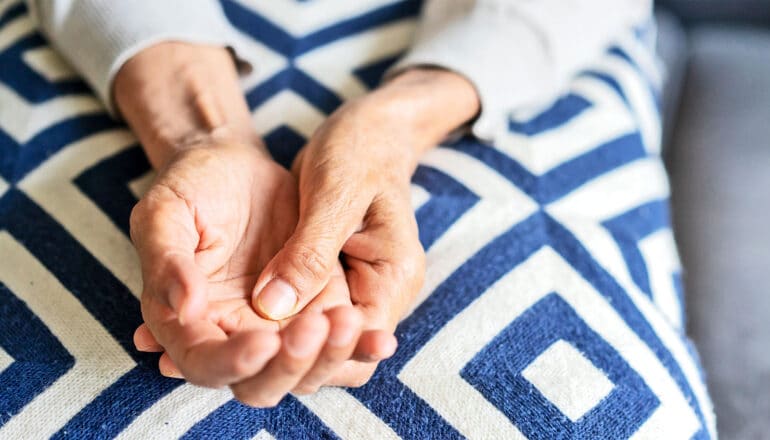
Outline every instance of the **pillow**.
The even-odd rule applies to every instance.
[[[467,137],[434,150],[425,157],[413,179],[413,201],[428,262],[425,286],[418,302],[396,330],[400,346],[394,357],[382,363],[369,384],[357,389],[328,388],[308,397],[287,396],[275,409],[251,409],[233,400],[229,391],[203,389],[158,375],[157,356],[135,351],[131,335],[140,321],[141,276],[128,235],[128,213],[152,178],[146,158],[126,128],[108,118],[99,102],[42,38],[21,2],[0,1],[0,356],[0,438],[60,437],[87,438],[461,438],[709,438],[715,435],[713,413],[695,352],[685,336],[679,264],[668,220],[668,187],[659,156],[658,72],[647,29],[630,30],[548,108],[511,113],[507,131],[494,146]],[[278,160],[286,165],[320,121],[346,98],[366,92],[409,43],[420,4],[413,1],[373,0],[365,2],[223,1],[224,9],[261,67],[243,81],[255,123]]]

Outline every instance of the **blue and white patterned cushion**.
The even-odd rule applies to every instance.
[[[382,364],[369,384],[359,389],[325,389],[314,396],[288,397],[274,410],[251,409],[236,402],[226,390],[203,389],[159,376],[156,356],[134,351],[131,334],[139,322],[140,274],[128,236],[128,213],[151,178],[146,158],[126,128],[110,120],[89,90],[51,50],[18,0],[0,0],[0,438],[280,438],[533,438],[625,438],[678,439],[715,437],[715,420],[695,353],[683,332],[680,269],[668,221],[668,187],[659,156],[658,74],[647,31],[631,31],[574,82],[551,108],[513,116],[494,147],[466,138],[428,153],[413,180],[413,200],[429,265],[420,301],[396,331],[401,346],[395,356]],[[287,163],[315,127],[346,98],[364,93],[410,42],[420,2],[405,0],[319,2],[222,0],[225,9],[260,68],[243,82],[255,122],[278,160]]]

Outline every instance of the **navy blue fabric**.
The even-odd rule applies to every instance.
[[[585,241],[550,209],[604,176],[655,158],[638,127],[605,140],[541,172],[503,148],[467,136],[441,148],[442,152],[468,161],[508,185],[534,206],[531,213],[503,228],[440,279],[425,300],[395,330],[400,346],[393,358],[381,364],[368,385],[343,392],[402,438],[461,438],[468,436],[453,418],[399,377],[408,366],[449,324],[487,294],[500,280],[545,249],[553,251],[604,300],[675,385],[685,409],[699,423],[693,438],[709,438],[709,409],[697,391],[703,378],[688,375],[696,360],[680,356],[692,347],[678,329],[662,330],[649,319],[656,307],[648,262],[640,250],[640,244],[654,233],[669,228],[667,198],[656,198],[597,222],[615,244],[631,283],[627,284],[597,257],[591,243]],[[513,319],[490,341],[483,343],[459,372],[446,372],[436,365],[436,374],[457,374],[489,403],[488,409],[474,408],[470,411],[497,411],[528,438],[628,438],[644,426],[669,395],[658,394],[635,366],[555,290]],[[114,438],[184,383],[158,375],[158,355],[139,353],[133,348],[132,333],[141,320],[139,301],[127,285],[77,232],[65,223],[59,210],[32,196],[36,171],[73,150],[73,145],[93,135],[123,128],[100,111],[64,116],[22,140],[0,122],[0,246],[10,239],[32,255],[110,335],[132,362],[125,372],[53,431],[54,438]],[[295,63],[300,56],[378,28],[413,19],[421,4],[412,0],[391,1],[350,15],[298,36],[241,2],[221,0],[227,17],[245,36],[287,59],[287,65],[244,92],[250,107],[255,110],[288,90],[325,115],[342,104],[341,94]],[[0,372],[0,431],[78,362],[30,307],[0,280],[0,346],[14,362]],[[184,438],[251,438],[263,431],[278,439],[344,437],[300,399],[289,395],[275,409],[253,409],[231,400],[190,422]],[[614,384],[611,392],[578,420],[571,421],[520,373],[556,341],[567,341]],[[431,162],[419,166],[411,183],[428,195],[415,212],[430,267],[447,255],[437,254],[456,226],[474,213],[489,194],[473,179]],[[128,185],[148,172],[149,165],[139,146],[129,141],[123,148],[83,167],[65,181],[81,201],[99,211],[123,242],[129,239],[129,212],[137,200]],[[13,92],[32,108],[57,98],[90,95],[86,85],[78,79],[49,80],[25,61],[24,54],[47,46],[39,32],[31,31],[0,51],[0,86]],[[515,136],[530,140],[559,131],[602,105],[573,90],[526,121],[508,117],[507,129]],[[287,121],[262,134],[276,161],[287,167],[307,139]],[[633,113],[633,96],[611,72],[591,67],[577,77],[603,85]],[[392,54],[354,66],[349,75],[372,88],[396,57]],[[653,103],[658,103],[656,86],[627,51],[615,46],[605,54],[636,73]],[[20,3],[0,14],[0,29],[26,17],[26,8]],[[681,276],[678,270],[669,276],[681,302]],[[3,270],[18,263],[0,255]],[[458,252],[469,246],[461,243],[443,252]],[[510,200],[493,200],[503,206]]]
[[[4,325],[14,329],[14,332],[0,332],[0,345],[15,361],[0,373],[0,387],[3,397],[0,401],[0,424],[4,424],[25,405],[71,368],[74,363],[74,359],[48,329],[29,309],[25,304],[14,296],[4,284],[0,283],[0,318]],[[36,345],[29,345],[28,340],[34,340]],[[26,338],[19,338],[18,334],[24,334]]]
[[[638,241],[652,233],[666,226],[669,218],[667,202],[659,200],[655,200],[602,223],[612,233],[614,238],[621,246],[621,250],[630,269],[632,277],[642,291],[651,295],[647,269],[642,256],[636,245]]]
[[[555,293],[542,299],[502,332],[462,370],[462,376],[512,419],[527,437],[534,439],[577,438],[606,438],[629,437],[660,403],[638,374],[601,337],[591,330],[573,309]],[[528,381],[520,373],[553,343],[560,340],[567,341],[606,373],[616,386],[610,394],[577,422],[572,422]],[[528,344],[513,352],[508,348],[521,340],[527,340]]]

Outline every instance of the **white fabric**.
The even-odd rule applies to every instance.
[[[60,52],[79,72],[97,93],[114,116],[116,110],[112,102],[111,91],[112,81],[123,64],[140,51],[159,42],[172,40],[214,45],[233,46],[236,41],[233,31],[216,0],[131,0],[26,0],[30,9],[39,22],[41,29]]]
[[[561,92],[570,78],[598,56],[621,31],[650,19],[652,1],[648,0],[428,0],[425,4],[413,47],[389,72],[390,76],[409,67],[428,65],[446,68],[462,74],[472,82],[480,96],[482,110],[472,126],[473,134],[482,139],[495,141],[511,110],[541,106]],[[27,0],[37,15],[43,30],[62,53],[84,76],[114,115],[115,111],[110,95],[112,80],[122,65],[139,51],[161,41],[174,40],[237,47],[237,39],[216,0],[137,0],[133,1],[95,0]]]
[[[277,410],[249,409],[230,400],[229,392],[202,389],[158,376],[157,359],[137,353],[130,337],[140,321],[141,272],[127,231],[129,211],[151,178],[145,156],[128,131],[109,120],[83,84],[72,81],[37,34],[23,6],[0,1],[0,310],[0,390],[0,439],[55,438],[364,438],[587,438],[684,439],[716,437],[714,414],[696,356],[684,333],[679,281],[681,274],[667,218],[668,185],[659,152],[655,82],[642,66],[654,66],[654,54],[645,42],[652,29],[630,29],[575,77],[552,106],[529,118],[513,114],[491,146],[470,138],[438,147],[423,158],[413,180],[413,200],[427,261],[424,290],[397,332],[399,347],[394,357],[381,363],[372,382],[362,389],[328,388],[313,396],[286,398]],[[243,80],[257,128],[273,152],[300,146],[340,101],[364,92],[372,77],[408,45],[416,12],[412,0],[367,0],[368,11],[358,2],[334,2],[334,9],[292,0],[223,1],[239,32],[246,59],[263,59],[256,72]],[[255,32],[249,23],[273,21],[276,32]],[[510,80],[499,87],[521,87]]]
[[[647,0],[430,0],[425,5],[414,46],[391,70],[391,75],[406,68],[422,65],[434,65],[452,70],[464,75],[474,84],[481,99],[482,111],[472,127],[473,134],[482,139],[493,141],[506,121],[510,110],[541,106],[559,94],[573,75],[597,57],[621,31],[648,20],[651,13],[652,2]]]

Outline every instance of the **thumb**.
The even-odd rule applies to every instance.
[[[155,264],[163,268],[154,286],[156,299],[176,312],[179,323],[183,325],[202,316],[208,303],[206,291],[207,279],[197,265],[192,254],[182,254],[173,252],[165,255],[164,257],[148,263]]]
[[[367,204],[351,202],[349,198],[339,197],[339,191],[337,200],[331,201],[322,194],[316,194],[303,200],[305,209],[301,209],[299,222],[293,234],[278,253],[273,258],[264,269],[255,287],[252,301],[256,311],[269,319],[278,320],[288,317],[300,311],[322,291],[339,265],[339,254],[345,242],[360,226]]]
[[[195,249],[197,245],[198,237],[194,219],[187,204],[175,196],[170,196],[158,189],[154,194],[145,198],[136,205],[131,214],[131,237],[140,259],[145,293],[151,295],[157,301],[173,310],[181,323],[197,318],[203,311],[207,302],[206,295],[206,278],[195,262]]]

